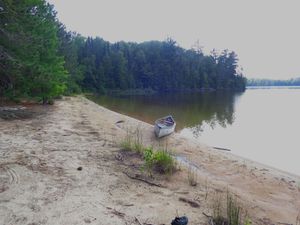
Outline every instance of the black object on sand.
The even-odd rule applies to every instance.
[[[188,223],[188,218],[185,216],[181,217],[177,217],[172,221],[171,225],[187,225]]]

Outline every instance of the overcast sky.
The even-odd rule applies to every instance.
[[[113,43],[121,40],[139,42],[151,40],[163,40],[167,37],[171,37],[176,40],[179,45],[185,48],[190,48],[198,39],[205,52],[209,52],[214,48],[221,50],[228,49],[236,52],[240,60],[239,64],[243,69],[246,77],[285,79],[300,76],[300,0],[220,0],[216,1],[212,0],[47,0],[54,5],[60,21],[64,23],[69,30],[75,31],[85,36],[98,36]]]

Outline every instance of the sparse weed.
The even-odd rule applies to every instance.
[[[133,150],[141,154],[143,153],[144,148],[143,144],[143,140],[142,133],[140,127],[137,127],[134,133],[134,139],[133,146]]]
[[[195,169],[191,166],[189,166],[188,171],[188,180],[190,185],[193,186],[197,186],[197,173]]]
[[[163,174],[171,174],[175,171],[176,165],[175,161],[171,155],[167,150],[154,150],[152,146],[147,148],[143,145],[143,141],[141,129],[138,126],[134,133],[130,133],[128,129],[124,139],[121,143],[121,146],[123,150],[133,151],[138,153],[142,155],[145,161],[145,167],[149,173],[151,170],[155,170]]]
[[[242,219],[242,208],[235,198],[228,191],[227,193],[226,200],[222,195],[218,194],[213,200],[213,204],[212,206],[213,216],[212,214],[213,221],[215,225],[220,225],[224,224],[233,225],[238,225],[242,224],[246,225],[250,225],[253,223],[252,222],[247,216],[243,223],[241,223]]]
[[[126,132],[126,135],[124,139],[122,140],[120,145],[123,150],[129,151],[133,150],[133,143],[132,136],[129,131],[128,129]]]
[[[233,199],[233,196],[228,193],[227,194],[227,216],[228,224],[231,225],[239,225],[241,217],[241,208],[238,204],[236,200],[237,199]]]

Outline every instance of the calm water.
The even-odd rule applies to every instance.
[[[156,96],[114,97],[102,96],[93,98],[96,102],[110,109],[136,118],[153,124],[155,119],[169,114],[173,115],[177,123],[177,131],[188,138],[192,138],[206,144],[213,146],[232,149],[232,153],[281,169],[295,174],[300,175],[300,88],[265,88],[263,89],[248,89],[243,93],[214,92],[208,93],[166,95]]]

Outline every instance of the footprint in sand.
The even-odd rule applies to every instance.
[[[18,184],[20,179],[18,174],[14,169],[9,166],[5,166],[4,169],[6,173],[6,175],[8,178],[8,182],[10,185],[17,184]]]

